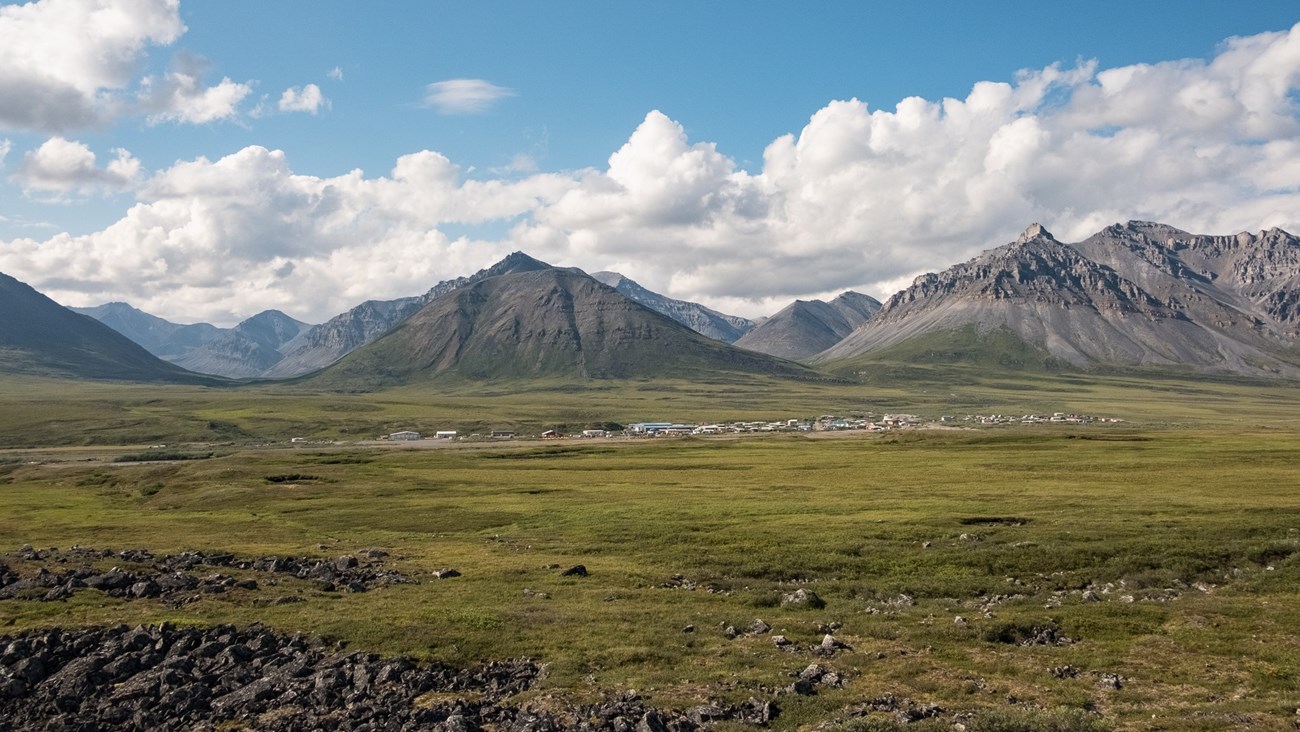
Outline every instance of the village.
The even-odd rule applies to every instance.
[[[607,425],[577,430],[549,429],[536,434],[522,434],[513,429],[495,429],[486,434],[476,433],[462,435],[456,430],[439,430],[430,435],[412,430],[404,430],[379,436],[376,440],[393,442],[436,441],[450,442],[461,441],[595,439],[625,438],[635,439],[775,433],[816,433],[858,431],[876,433],[894,430],[960,428],[1020,425],[1065,425],[1120,424],[1124,419],[1075,413],[1056,412],[1049,415],[968,414],[960,417],[949,415],[928,419],[912,414],[855,415],[849,416],[824,415],[816,418],[791,418],[772,421],[737,421],[713,423],[643,422],[625,425]]]

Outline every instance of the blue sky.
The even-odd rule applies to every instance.
[[[323,87],[333,107],[318,119],[279,118],[199,129],[125,124],[103,136],[105,144],[125,144],[155,166],[201,154],[214,157],[250,143],[287,150],[302,171],[327,176],[357,167],[376,171],[388,168],[399,154],[427,148],[479,169],[507,165],[516,153],[532,154],[549,170],[601,165],[652,108],[682,122],[691,138],[714,141],[729,155],[753,166],[772,138],[801,129],[812,113],[833,99],[859,98],[874,107],[891,107],[903,97],[963,97],[978,80],[1010,80],[1017,70],[1095,57],[1104,67],[1210,55],[1225,37],[1288,28],[1300,19],[1296,2],[1037,3],[997,2],[818,3],[816,10],[778,2],[530,2],[384,3],[382,13],[351,3],[225,1],[181,5],[188,32],[175,46],[210,60],[212,76],[259,80],[258,92],[270,93],[312,81]],[[418,105],[427,83],[454,78],[481,78],[516,91],[489,115],[440,116]],[[325,77],[336,66],[345,74],[341,84]]]
[[[271,306],[317,321],[362,299],[412,294],[516,248],[589,269],[616,267],[655,289],[753,315],[786,301],[854,286],[882,298],[909,277],[1013,238],[1031,215],[1073,235],[1111,216],[1162,216],[1182,227],[1287,225],[1295,183],[1242,190],[1216,205],[1215,181],[1189,169],[1187,190],[1161,189],[1182,172],[1156,170],[1227,143],[1241,148],[1213,163],[1247,179],[1265,162],[1246,149],[1272,144],[1282,171],[1292,164],[1297,75],[1287,36],[1300,18],[1296,2],[1045,3],[1001,2],[820,3],[730,2],[384,3],[119,0],[41,0],[30,5],[0,4],[0,39],[22,9],[24,38],[76,22],[77,11],[112,10],[140,27],[137,37],[101,39],[106,49],[129,61],[107,81],[72,61],[59,80],[85,91],[84,105],[36,119],[0,112],[0,268],[77,305],[122,298],[170,318],[229,321]],[[1082,182],[1060,174],[990,169],[988,147],[1042,155],[1065,172],[1078,167],[1068,157],[1098,146],[1103,133],[1120,137],[1103,156],[1150,155],[1153,171],[1133,203],[1100,195],[1114,169]],[[981,170],[959,171],[926,158],[924,135],[882,147],[909,96],[927,100],[939,149],[983,151]],[[966,101],[983,81],[1021,89],[1041,81],[1047,92],[1004,109],[999,120],[969,125],[943,99]],[[0,84],[40,83],[45,65],[62,69],[58,43],[0,54]],[[451,189],[422,161],[420,184],[389,186],[399,157],[435,151],[455,167]],[[456,112],[428,102],[431,85],[456,79],[491,97],[476,110]],[[853,191],[886,200],[896,185],[913,221],[895,230],[855,203]],[[1144,103],[1167,93],[1172,103],[1201,105],[1205,121],[1170,131]],[[1102,79],[1106,71],[1159,66],[1120,110]],[[948,195],[980,208],[977,224],[946,228],[920,209],[947,206]],[[799,147],[798,183],[764,157],[785,134]],[[1264,61],[1216,64],[1231,37],[1264,38],[1248,50]],[[282,96],[314,84],[322,101],[309,111],[282,111]],[[1284,91],[1261,112],[1245,81],[1263,75]],[[252,201],[210,188],[216,180],[241,180],[267,197]],[[223,84],[236,102],[199,108],[196,95]],[[342,220],[320,231],[322,191],[345,191],[329,210]],[[395,248],[422,254],[386,270],[372,260]],[[178,78],[191,96],[147,97]],[[424,200],[436,200],[439,213],[415,222]],[[204,179],[199,160],[230,162]],[[621,173],[610,156],[630,144]],[[1162,149],[1141,135],[1179,140]],[[1258,112],[1271,119],[1252,126],[1241,120]],[[331,182],[359,168],[361,180]],[[854,98],[866,109],[833,106]]]

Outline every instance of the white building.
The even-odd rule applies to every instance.
[[[400,431],[398,432],[392,433],[387,437],[391,440],[408,441],[421,440],[421,433],[413,431]]]

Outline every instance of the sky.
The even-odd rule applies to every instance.
[[[365,300],[411,296],[521,250],[556,265],[619,271],[655,291],[747,316],[769,315],[796,298],[830,297],[850,287],[883,300],[923,272],[939,270],[1009,241],[1038,221],[1064,241],[1078,241],[1114,222],[1154,219],[1198,234],[1300,228],[1300,6],[1292,0],[1056,3],[988,2],[827,2],[809,6],[760,0],[631,2],[386,2],[380,5],[325,1],[39,0],[0,4],[0,270],[74,307],[120,300],[175,322],[233,323],[270,307],[318,323]]]

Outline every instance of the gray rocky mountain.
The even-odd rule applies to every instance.
[[[392,330],[437,297],[489,277],[516,272],[542,270],[551,266],[516,251],[493,265],[472,275],[440,282],[423,295],[384,301],[374,300],[365,302],[323,324],[309,328],[283,349],[284,357],[265,371],[262,375],[272,378],[285,378],[305,374],[325,367],[358,348],[374,341]]]
[[[471,379],[599,379],[710,376],[731,373],[803,376],[811,373],[797,364],[733,347],[704,336],[574,269],[547,268],[487,277],[438,297],[387,335],[353,352],[313,378],[311,382],[338,388],[374,388],[446,378]]]
[[[183,326],[147,313],[122,302],[112,302],[93,307],[69,307],[71,311],[92,317],[110,327],[156,355],[156,350]]]
[[[252,378],[259,377],[284,358],[282,348],[311,326],[276,310],[268,310],[248,318],[231,329],[221,330],[186,352],[168,359],[188,370],[234,378]]]
[[[1030,346],[1073,366],[1181,367],[1203,372],[1300,376],[1298,299],[1300,295],[1300,239],[1279,229],[1228,236],[1195,235],[1161,224],[1133,221],[1112,226],[1077,244],[1062,243],[1036,223],[1016,241],[941,272],[924,275],[888,301],[879,314],[813,360],[821,364],[865,357],[924,338],[932,342],[942,333],[1007,331]]]
[[[75,312],[92,317],[119,332],[160,358],[173,362],[222,334],[226,330],[207,323],[187,324],[177,324],[145,312],[123,302],[111,302],[97,306],[82,308],[68,308]]]
[[[798,300],[767,319],[735,342],[735,346],[792,360],[802,360],[833,346],[880,310],[881,304],[873,298],[853,291],[847,291],[829,302],[818,300]]]
[[[310,326],[276,310],[268,310],[249,318],[232,328],[222,328],[206,323],[184,325],[170,322],[121,302],[114,302],[90,308],[71,308],[77,312],[95,318],[140,345],[156,356],[191,371],[237,379],[259,377],[283,358],[282,350]]]
[[[126,380],[156,382],[213,383],[217,380],[195,374],[159,359],[128,338],[93,318],[71,311],[14,278],[0,273],[0,372],[71,378]]]
[[[625,296],[688,327],[705,336],[732,344],[755,327],[755,322],[742,317],[724,314],[693,302],[673,299],[654,292],[617,272],[603,271],[591,275],[594,279],[615,289]]]

